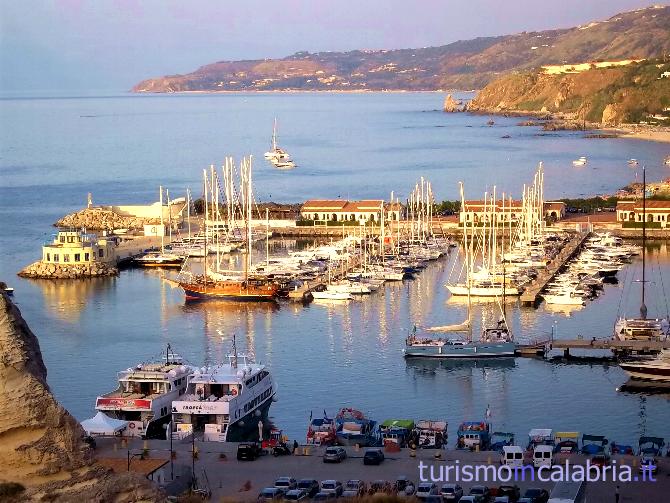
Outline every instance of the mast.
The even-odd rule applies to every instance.
[[[265,238],[266,244],[266,268],[269,268],[269,215],[269,209],[270,208],[266,207],[266,234]]]
[[[642,248],[642,296],[640,310],[640,315],[642,319],[646,319],[647,315],[647,308],[645,304],[645,295],[646,273],[646,170],[644,165],[642,169],[643,177],[643,218],[642,235],[643,239]]]
[[[272,142],[272,150],[273,152],[276,151],[277,146],[276,137],[277,123],[277,119],[275,116],[274,121],[273,129]]]
[[[159,196],[160,210],[160,214],[161,236],[161,252],[163,255],[164,251],[164,231],[163,208],[163,195],[162,186],[159,186],[159,190],[160,194]]]

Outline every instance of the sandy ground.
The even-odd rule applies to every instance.
[[[307,455],[274,457],[269,454],[254,461],[236,461],[236,444],[224,444],[195,442],[199,453],[195,465],[196,476],[203,480],[205,472],[212,492],[212,501],[255,501],[260,491],[265,487],[272,486],[276,477],[313,478],[318,480],[335,479],[344,483],[350,479],[360,479],[370,482],[380,479],[394,481],[401,475],[419,483],[419,461],[440,468],[458,463],[485,466],[498,466],[498,453],[488,452],[475,453],[451,450],[441,451],[441,459],[435,459],[435,450],[418,450],[416,459],[409,456],[409,450],[405,449],[397,453],[387,453],[385,461],[379,466],[364,466],[361,459],[364,451],[348,448],[349,458],[339,464],[323,464],[321,457],[324,449],[311,447]],[[664,456],[659,463],[660,467],[655,482],[641,481],[620,484],[621,503],[667,503],[670,492],[670,458]],[[614,502],[616,482],[587,482],[586,491],[586,502]],[[177,453],[173,468],[176,475],[190,473],[192,459],[190,453],[191,445],[189,441],[174,441],[173,448]],[[120,446],[120,440],[104,439],[98,441],[97,456],[127,458],[127,448]],[[150,456],[169,459],[169,441],[148,441]],[[554,483],[527,480],[518,482],[522,493],[529,487],[536,487],[552,490]],[[633,475],[638,475],[636,456],[615,456],[617,463],[631,466]],[[468,492],[473,485],[487,485],[495,488],[503,483],[479,481],[459,484]],[[143,445],[142,440],[135,440],[129,444],[132,453],[140,452]],[[581,455],[570,455],[570,463],[583,465],[586,459]],[[170,479],[170,464],[164,467],[166,478]]]
[[[660,142],[670,143],[670,129],[636,129],[606,129],[602,131],[618,134],[620,138],[626,138]]]

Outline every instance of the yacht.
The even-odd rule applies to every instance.
[[[670,350],[663,350],[656,358],[629,362],[624,363],[620,363],[620,367],[629,374],[631,378],[645,380],[670,383]]]
[[[175,437],[180,438],[193,434],[202,437],[204,441],[235,442],[258,440],[259,421],[266,425],[268,411],[277,391],[270,372],[264,365],[252,363],[247,356],[234,354],[228,356],[228,363],[212,367],[204,367],[195,371],[189,379],[186,393],[173,403],[171,408]]]
[[[404,354],[406,358],[416,357],[439,358],[479,358],[502,357],[513,357],[515,354],[516,346],[514,342],[510,340],[488,340],[472,341],[457,339],[443,339],[419,338],[413,335],[406,339]]]
[[[165,438],[164,424],[169,423],[171,404],[185,392],[188,378],[194,372],[195,368],[183,364],[182,357],[173,352],[169,344],[159,360],[151,363],[141,363],[118,373],[119,388],[111,392],[97,397],[95,409],[112,418],[128,421],[127,433],[131,436],[158,438]]]
[[[587,158],[584,156],[572,161],[572,164],[575,166],[582,166],[587,164]]]
[[[168,267],[181,267],[184,260],[184,256],[175,253],[171,253],[166,251],[167,252],[149,252],[133,259],[133,262],[140,267],[161,267],[165,268]]]
[[[547,304],[569,305],[576,306],[581,306],[585,305],[583,296],[578,293],[574,290],[564,290],[555,294],[547,293],[543,293],[542,296]]]

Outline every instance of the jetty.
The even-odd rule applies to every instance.
[[[539,294],[547,285],[565,266],[578,252],[581,248],[586,239],[590,236],[590,232],[578,232],[571,239],[552,260],[546,267],[540,271],[537,277],[529,284],[525,288],[520,299],[522,305],[537,307],[538,303]]]
[[[646,354],[657,353],[665,349],[670,349],[670,340],[664,341],[642,340],[628,340],[622,341],[610,339],[598,339],[594,337],[592,338],[564,339],[549,339],[542,341],[536,341],[526,344],[517,345],[516,356],[546,356],[551,350],[563,350],[565,359],[571,357],[570,350],[609,350],[616,356],[624,356],[632,354]]]

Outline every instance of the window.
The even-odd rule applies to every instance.
[[[59,262],[59,254],[54,254],[54,262]]]
[[[81,256],[80,254],[74,254],[74,261],[76,262],[80,262]]]
[[[104,249],[99,249],[98,252],[98,256],[101,258],[105,257],[104,256]]]
[[[68,254],[64,254],[63,261],[65,262],[69,262],[70,260],[70,255]]]
[[[46,261],[50,261],[50,253],[46,253]]]
[[[90,255],[89,253],[85,253],[84,255],[86,263],[87,262],[90,260]]]
[[[59,240],[61,243],[65,243],[65,236],[59,236]]]
[[[73,243],[74,241],[74,237],[72,236],[68,236],[67,241],[69,243]]]

